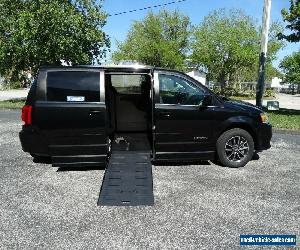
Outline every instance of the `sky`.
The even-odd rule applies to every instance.
[[[259,26],[262,21],[263,4],[265,0],[187,0],[185,1],[165,6],[164,8],[168,10],[177,10],[190,17],[191,23],[195,25],[199,24],[203,19],[206,16],[213,10],[223,8],[236,8],[244,10],[245,13],[253,17]],[[138,21],[143,19],[147,14],[150,9],[120,15],[107,17],[107,23],[104,27],[104,31],[111,37],[111,50],[112,52],[116,50],[116,41],[124,41],[133,21]],[[162,4],[174,1],[172,0],[104,0],[103,9],[109,14],[111,14]],[[289,7],[289,0],[272,0],[271,11],[271,21],[278,21],[282,22],[281,9]],[[300,43],[289,43],[277,54],[277,58],[272,64],[277,67],[282,59],[287,55],[291,54],[295,51],[300,50]],[[152,8],[153,12],[157,13],[162,7],[157,8]]]

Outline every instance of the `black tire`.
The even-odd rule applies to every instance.
[[[217,154],[221,163],[225,166],[233,168],[237,168],[245,166],[248,162],[252,159],[254,151],[254,142],[252,136],[246,131],[242,129],[238,128],[234,128],[224,132],[218,139],[216,144]]]

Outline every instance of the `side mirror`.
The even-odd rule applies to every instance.
[[[212,105],[212,96],[210,95],[205,95],[204,97],[199,104],[200,109],[202,107],[207,107]]]

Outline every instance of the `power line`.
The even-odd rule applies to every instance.
[[[163,4],[155,5],[142,8],[130,10],[128,11],[120,12],[112,14],[107,15],[109,16],[114,16],[130,13],[144,10],[148,9],[161,7],[169,5],[178,3],[188,1],[186,0],[176,0],[178,1],[174,1]]]

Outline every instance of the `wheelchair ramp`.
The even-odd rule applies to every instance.
[[[154,205],[153,187],[152,170],[152,165],[150,159],[150,152],[132,151],[114,151],[111,156],[108,166],[105,173],[98,201],[98,206],[127,206],[150,205]]]

